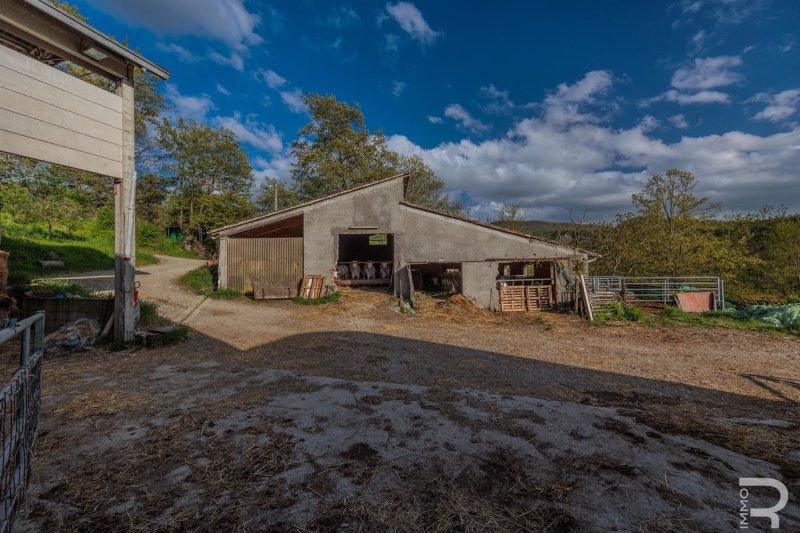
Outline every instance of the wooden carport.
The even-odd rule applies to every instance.
[[[109,176],[114,180],[115,214],[115,339],[132,340],[135,326],[134,279],[135,252],[134,69],[143,69],[162,79],[168,79],[167,71],[80,20],[55,7],[47,0],[0,0],[0,151]],[[66,62],[73,63],[109,80],[116,89],[112,92],[103,90],[54,68]]]

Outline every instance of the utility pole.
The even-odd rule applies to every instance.
[[[278,211],[278,183],[276,180],[273,185],[274,193],[274,211]]]

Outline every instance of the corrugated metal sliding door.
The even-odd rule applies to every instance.
[[[228,288],[242,292],[252,292],[254,283],[270,288],[271,297],[289,297],[297,294],[297,288],[303,277],[303,238],[230,238],[228,242],[227,256]]]

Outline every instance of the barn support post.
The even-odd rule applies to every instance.
[[[229,289],[228,278],[228,237],[222,237],[219,239],[218,262],[218,289]]]
[[[114,337],[117,341],[128,342],[134,339],[136,313],[136,305],[134,301],[135,267],[135,215],[128,220],[128,212],[129,204],[135,192],[134,187],[135,156],[134,149],[135,138],[134,123],[134,88],[132,80],[132,68],[128,79],[119,80],[118,94],[122,99],[122,172],[115,184],[115,292],[114,319]],[[126,257],[125,250],[127,233],[130,232],[130,257]]]

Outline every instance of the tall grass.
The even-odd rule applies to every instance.
[[[0,216],[0,224],[3,228],[3,235],[0,248],[10,253],[9,260],[9,283],[14,284],[28,283],[31,279],[53,274],[82,272],[114,269],[114,240],[113,229],[108,228],[94,220],[87,221],[84,227],[71,232],[58,228],[53,233],[49,241],[46,237],[46,232],[40,227],[17,224],[7,216]],[[137,265],[145,265],[157,263],[156,254],[186,257],[197,257],[192,253],[187,251],[178,243],[172,242],[153,225],[142,223],[137,226],[137,244],[136,257]],[[37,261],[55,260],[62,261],[66,266],[62,269],[41,269]]]
[[[180,285],[194,293],[216,299],[223,299],[236,298],[243,295],[239,292],[227,289],[216,289],[216,269],[203,266],[199,268],[189,271],[178,279]]]

